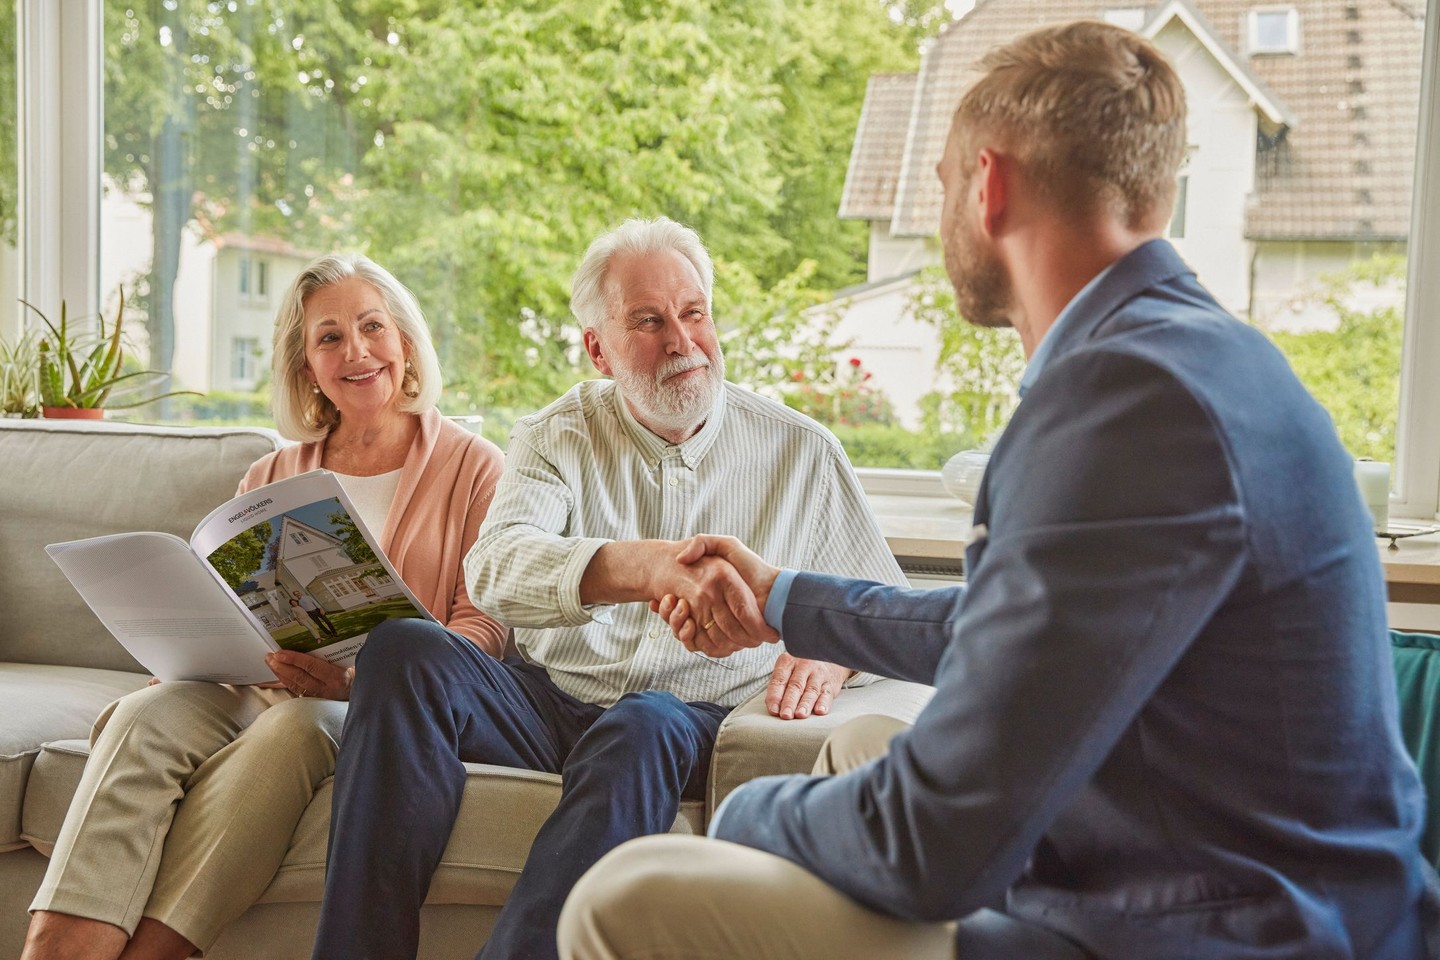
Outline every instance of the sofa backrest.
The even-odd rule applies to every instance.
[[[0,661],[69,665],[138,671],[142,669],[105,629],[42,549],[48,543],[130,531],[164,531],[188,538],[201,517],[232,495],[249,465],[282,443],[276,432],[257,428],[177,428],[101,422],[0,419]]]

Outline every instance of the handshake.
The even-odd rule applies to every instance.
[[[778,634],[766,624],[763,610],[780,569],[766,563],[734,537],[701,534],[680,542],[680,551],[663,576],[665,593],[649,600],[651,609],[667,620],[677,639],[689,650],[719,659],[739,650],[778,640]]]

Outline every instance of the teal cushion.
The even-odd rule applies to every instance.
[[[1391,631],[1393,660],[1396,675],[1401,731],[1405,745],[1416,763],[1427,794],[1427,808],[1421,845],[1425,858],[1440,869],[1440,636]]]

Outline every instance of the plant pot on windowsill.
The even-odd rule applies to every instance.
[[[42,416],[48,419],[83,419],[98,420],[104,418],[104,408],[93,407],[42,406]]]
[[[107,331],[103,314],[96,316],[95,330],[76,332],[69,326],[65,302],[61,302],[58,326],[30,303],[21,301],[41,319],[49,332],[40,335],[37,354],[39,391],[44,416],[48,418],[101,419],[112,390],[119,386],[122,392],[167,377],[163,372],[148,370],[121,372],[124,361],[122,345],[122,319],[125,300],[122,288],[113,327]],[[108,403],[109,408],[123,409],[194,391],[172,391],[123,403]]]

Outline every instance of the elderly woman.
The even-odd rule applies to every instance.
[[[261,894],[282,862],[292,834],[317,786],[332,773],[352,673],[315,656],[285,650],[269,657],[279,682],[266,689],[187,681],[155,684],[113,703],[95,724],[92,753],[35,900],[24,960],[47,958],[183,958],[211,946],[222,929]],[[336,472],[353,503],[408,586],[438,620],[494,656],[503,651],[505,628],[473,607],[463,582],[462,559],[475,539],[503,466],[499,449],[444,419],[434,407],[441,387],[439,367],[423,316],[412,294],[384,269],[360,255],[330,255],[312,262],[288,289],[277,317],[273,350],[274,414],[281,434],[302,442],[261,458],[246,474],[239,491],[321,467]]]

